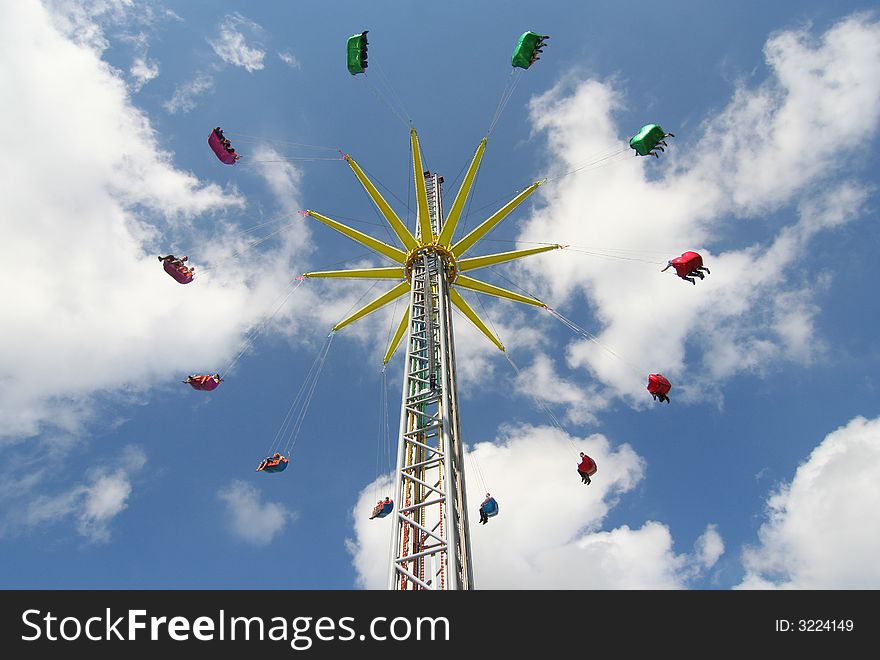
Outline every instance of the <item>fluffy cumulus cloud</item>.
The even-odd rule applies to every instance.
[[[745,574],[740,589],[880,589],[880,568],[876,559],[880,553],[880,530],[874,522],[880,503],[880,418],[869,420],[858,416],[845,426],[830,433],[798,468],[791,482],[781,485],[767,500],[766,520],[759,530],[757,544],[746,549],[743,555]]]
[[[0,85],[17,103],[0,106],[0,121],[17,129],[7,142],[0,176],[16,185],[7,189],[0,229],[22,258],[0,264],[6,313],[0,331],[0,437],[16,439],[37,434],[48,425],[65,432],[79,433],[92,417],[96,397],[141,397],[148,387],[191,369],[215,370],[240,351],[244,335],[273,311],[284,294],[307,234],[289,237],[268,248],[269,258],[255,268],[233,258],[222,270],[206,267],[248,248],[226,213],[242,210],[245,201],[234,188],[225,190],[174,167],[174,156],[141,111],[131,104],[123,75],[106,64],[94,44],[72,41],[40,2],[30,0],[1,5],[0,21],[17,26],[0,45],[5,61],[18,61],[21,66],[0,68]],[[155,255],[179,250],[177,240],[200,244],[200,256],[191,255],[198,285],[180,286],[162,272]],[[298,176],[288,171],[286,182],[273,179],[267,185],[295,198]],[[200,318],[217,318],[216,331],[208,335],[201,331]],[[210,235],[198,230],[196,218],[210,216]]]
[[[276,535],[282,531],[288,522],[295,519],[295,515],[279,503],[263,501],[261,494],[255,487],[237,479],[226,488],[218,492],[217,496],[226,505],[226,518],[229,529],[236,536],[254,545],[268,545]]]
[[[728,105],[703,123],[690,145],[678,135],[660,160],[634,157],[626,147],[626,134],[613,118],[627,103],[619,82],[569,77],[530,103],[535,131],[547,141],[553,163],[521,239],[533,241],[559,240],[574,245],[570,252],[520,262],[517,274],[540,284],[542,297],[564,312],[589,302],[593,318],[578,316],[578,322],[597,337],[578,339],[568,347],[566,367],[589,370],[612,395],[644,401],[645,374],[660,370],[672,380],[679,400],[721,396],[717,385],[738,372],[758,373],[783,360],[809,361],[822,355],[824,344],[813,326],[819,308],[813,300],[829,283],[829,272],[805,275],[797,270],[820,236],[863,217],[869,190],[861,181],[839,178],[850,155],[877,130],[880,113],[880,26],[871,15],[854,15],[817,37],[806,30],[784,31],[771,36],[765,47],[767,79],[759,85],[738,84]],[[666,261],[686,250],[698,250],[713,273],[695,286],[675,278],[671,270],[658,274]],[[715,242],[741,223],[766,223],[771,237],[765,242],[731,246]],[[681,387],[676,377],[685,372],[704,375]],[[809,136],[808,156],[802,137]]]
[[[0,537],[19,534],[66,522],[72,523],[79,535],[91,542],[108,542],[111,538],[110,526],[113,520],[127,508],[132,491],[132,480],[146,463],[146,455],[140,447],[128,446],[117,455],[112,465],[101,465],[91,468],[85,476],[85,480],[61,492],[45,492],[45,482],[54,471],[62,469],[63,452],[51,451],[42,455],[38,465],[29,465],[28,460],[21,457],[14,459],[4,480],[6,487],[0,490],[0,500],[4,505],[4,516],[0,523]],[[27,466],[28,476],[22,478],[13,473],[15,468]]]
[[[723,551],[723,541],[713,525],[709,525],[690,553],[676,554],[669,528],[659,521],[646,521],[636,529],[625,526],[607,530],[602,525],[611,508],[644,478],[646,463],[626,444],[615,447],[600,433],[584,438],[572,438],[555,428],[525,426],[502,429],[498,442],[481,442],[470,448],[465,460],[472,509],[481,492],[488,491],[498,500],[500,513],[485,526],[479,525],[475,509],[470,514],[470,530],[475,571],[479,574],[479,589],[527,588],[578,589],[681,588],[713,566]],[[376,493],[387,493],[391,484],[387,475],[363,490],[353,513],[356,538],[348,542],[361,587],[372,589],[384,588],[387,578],[391,526],[368,520],[364,514],[376,501]],[[599,469],[590,486],[583,485],[575,473],[579,449],[595,458]]]
[[[235,13],[226,16],[220,26],[216,37],[208,41],[215,53],[226,63],[245,68],[249,72],[264,69],[265,51],[259,45],[253,46],[248,43],[249,39],[253,40],[259,37],[263,31],[261,26],[239,14]]]

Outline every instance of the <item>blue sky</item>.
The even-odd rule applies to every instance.
[[[387,492],[390,461],[384,450],[381,362],[395,305],[336,333],[284,474],[255,473],[334,324],[379,287],[355,281],[306,281],[279,307],[302,271],[387,263],[297,211],[312,208],[389,242],[389,233],[337,150],[354,155],[402,217],[413,223],[407,122],[418,129],[426,167],[445,176],[447,205],[511,78],[510,54],[525,29],[552,35],[539,63],[515,74],[516,88],[492,132],[464,224],[472,228],[533,180],[548,182],[473,251],[480,255],[548,241],[574,247],[479,272],[489,282],[530,292],[597,338],[590,342],[541,310],[465,295],[506,344],[520,374],[462,317],[455,318],[470,507],[489,489],[500,503],[501,515],[472,530],[477,588],[626,589],[879,588],[880,436],[876,286],[880,20],[870,3],[527,3],[357,3],[89,2],[23,0],[0,8],[3,24],[19,26],[1,44],[0,89],[4,89],[3,233],[17,258],[3,261],[4,309],[0,338],[0,583],[7,588],[383,588],[390,521],[368,519],[372,503]],[[676,134],[661,159],[636,158],[626,149],[628,137],[651,121]],[[685,250],[698,250],[713,273],[694,287],[659,268]],[[345,40],[370,29],[370,69],[356,79],[345,70]],[[155,259],[169,252],[188,254],[197,278],[188,286],[176,285]],[[219,124],[244,157],[233,167],[220,164],[205,142]],[[387,370],[391,435],[396,436],[402,361],[397,355]],[[227,378],[214,393],[197,392],[179,383],[188,373],[219,371]],[[647,373],[660,371],[672,380],[671,405],[654,403],[645,389]],[[600,469],[588,488],[574,474],[579,449],[595,457]]]

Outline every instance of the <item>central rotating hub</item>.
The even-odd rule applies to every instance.
[[[412,283],[412,272],[414,267],[415,261],[427,253],[432,253],[438,255],[442,262],[448,283],[452,284],[455,280],[458,274],[457,263],[454,255],[450,249],[441,245],[433,244],[422,245],[408,252],[404,263],[405,277],[408,282]]]

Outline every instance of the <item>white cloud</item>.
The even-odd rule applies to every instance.
[[[17,103],[0,106],[0,120],[17,129],[7,145],[0,176],[17,184],[7,188],[0,230],[21,258],[0,263],[7,313],[0,328],[0,436],[14,439],[38,434],[49,426],[79,434],[91,420],[97,398],[139,400],[147,389],[162,382],[178,387],[181,376],[196,370],[217,371],[242,349],[242,334],[274,310],[298,266],[295,256],[307,250],[307,232],[290,232],[257,264],[230,257],[246,243],[225,220],[224,213],[241,209],[245,200],[234,190],[225,190],[173,167],[174,157],[143,113],[131,105],[122,73],[112,70],[91,47],[75,44],[58,32],[40,3],[3,3],[0,20],[19,27],[0,43],[0,55],[21,66],[0,68],[0,85]],[[199,250],[189,255],[197,280],[181,287],[163,272],[155,256],[177,250],[182,240]],[[210,234],[195,230],[194,219],[211,213]],[[216,320],[212,333],[202,331],[204,317]],[[294,180],[284,192],[296,196]],[[208,268],[225,258],[224,268]]]
[[[159,75],[159,63],[147,58],[150,36],[164,20],[183,21],[180,17],[157,2],[148,3],[131,0],[92,0],[88,3],[77,0],[43,0],[43,5],[49,9],[51,22],[64,36],[79,45],[90,48],[98,55],[109,47],[109,41],[105,35],[105,29],[113,30],[117,46],[128,44],[133,49],[132,64],[128,71],[132,78],[131,88],[136,93],[148,82]]]
[[[24,533],[43,528],[48,524],[60,524],[69,519],[74,521],[77,532],[90,542],[107,542],[111,539],[110,526],[113,520],[127,508],[132,491],[131,478],[146,465],[146,455],[140,447],[127,446],[111,465],[93,468],[86,475],[86,482],[77,484],[63,492],[51,494],[38,493],[37,489],[45,489],[47,475],[60,469],[64,461],[64,452],[48,451],[41,454],[39,464],[29,467],[31,474],[26,478],[11,477],[12,487],[0,493],[0,501],[6,503],[4,520],[0,524],[0,537]]]
[[[825,172],[840,162],[844,153],[858,147],[875,133],[880,112],[880,83],[877,76],[880,65],[880,26],[866,15],[856,15],[840,22],[817,39],[806,30],[779,32],[768,40],[764,50],[766,62],[774,76],[754,91],[739,85],[730,106],[706,124],[698,164],[689,174],[709,185],[709,190],[745,212],[755,213],[784,204],[811,182],[825,177]]]
[[[499,300],[458,288],[458,291],[507,349],[504,355],[520,368],[519,360],[521,356],[544,345],[545,339],[534,319],[537,310],[512,302]],[[496,382],[500,379],[517,377],[514,367],[507,368],[499,358],[501,354],[498,348],[457,309],[453,307],[453,322],[455,333],[456,366],[460,396],[467,397],[470,391],[477,390],[487,381]]]
[[[596,423],[596,413],[606,408],[609,401],[595,384],[590,384],[585,387],[559,377],[556,372],[551,358],[543,353],[537,353],[532,364],[526,368],[520,369],[516,379],[517,390],[522,394],[533,396],[552,412],[558,406],[565,406],[567,420],[574,424]]]
[[[214,86],[214,78],[209,74],[201,72],[197,74],[195,78],[183,84],[176,86],[171,98],[162,105],[171,115],[180,112],[186,113],[194,109],[197,104],[197,98],[202,95],[213,90]]]
[[[369,519],[373,508],[378,500],[393,493],[392,479],[387,475],[383,475],[369,485],[360,493],[357,503],[351,513],[354,520],[356,540],[346,539],[346,548],[352,556],[353,564],[358,576],[358,586],[369,589],[383,589],[387,587],[389,560],[388,554],[391,541],[392,517]]]
[[[131,79],[130,86],[132,92],[137,93],[149,82],[159,76],[159,62],[148,57],[149,45],[149,35],[144,31],[133,34],[124,34],[117,37],[117,42],[120,46],[127,45],[132,49],[132,62],[128,72]]]
[[[297,58],[289,52],[285,51],[285,52],[277,52],[279,59],[291,68],[297,69],[301,69],[301,64]]]
[[[225,17],[219,28],[219,35],[214,39],[207,40],[217,55],[226,63],[245,68],[249,72],[264,69],[265,51],[257,46],[253,47],[248,44],[246,35],[241,32],[246,31],[251,35],[259,35],[263,31],[259,25],[237,13]]]
[[[134,80],[133,87],[134,91],[139,91],[145,84],[159,76],[159,66],[157,61],[148,59],[144,56],[139,56],[134,59],[129,72]]]
[[[43,0],[42,5],[48,9],[53,26],[77,44],[91,48],[98,52],[107,48],[109,43],[104,34],[105,28],[128,30],[136,27],[148,30],[165,20],[183,21],[179,16],[156,1],[144,2],[133,0],[90,0],[86,2],[79,0]],[[124,31],[121,38],[127,37]]]
[[[571,438],[557,429],[527,426],[503,429],[501,444],[481,442],[470,449],[465,460],[470,498],[470,530],[475,573],[479,576],[478,589],[528,588],[577,589],[681,588],[714,564],[723,551],[723,541],[711,525],[697,542],[693,555],[676,555],[668,528],[660,522],[646,521],[638,530],[625,526],[610,530],[601,529],[609,510],[643,479],[646,465],[627,443],[615,448],[599,433],[585,438]],[[389,519],[368,520],[370,511],[378,496],[390,492],[390,477],[384,476],[363,490],[353,511],[355,539],[347,542],[361,587],[378,590],[386,586],[391,529]],[[489,491],[498,500],[500,513],[484,526],[478,524],[477,508],[481,493]],[[597,461],[598,471],[589,487],[582,484],[576,472],[579,451],[585,451]]]
[[[709,524],[702,535],[697,540],[694,546],[695,550],[695,558],[699,564],[705,568],[710,568],[714,566],[725,550],[723,539],[717,530],[717,526]]]
[[[880,530],[874,522],[880,503],[880,417],[870,420],[857,416],[846,425],[827,435],[798,468],[791,482],[781,486],[767,498],[766,520],[758,532],[759,543],[744,550],[743,561],[746,573],[739,587],[746,589],[880,589],[880,568],[876,559],[880,554]]]
[[[237,536],[254,545],[268,545],[276,535],[282,531],[288,522],[294,520],[296,515],[288,510],[281,504],[273,502],[263,502],[260,491],[245,482],[236,480],[225,489],[218,492],[218,498],[226,504],[228,525],[231,531]]]
[[[124,474],[102,475],[90,486],[85,490],[83,510],[79,517],[79,529],[81,534],[105,540],[110,537],[106,527],[106,523],[126,508],[128,498],[131,492],[131,484]]]
[[[275,149],[266,145],[259,145],[254,147],[247,159],[253,162],[253,166],[264,179],[281,207],[286,208],[297,207],[296,201],[302,176],[302,170]]]
[[[98,0],[88,3],[77,2],[76,0],[47,0],[44,4],[49,10],[49,17],[55,27],[76,43],[97,51],[106,50],[108,43],[101,26],[101,20],[115,21],[134,5],[132,0]]]
[[[614,167],[600,167],[568,176],[560,176],[626,145],[626,129],[618,129],[612,117],[625,103],[616,83],[568,78],[529,104],[535,129],[547,138],[550,162],[549,181],[539,189],[539,204],[520,237],[524,241],[556,240],[591,249],[609,258],[588,257],[574,250],[518,265],[519,272],[540,287],[541,297],[596,335],[598,343],[577,338],[568,348],[568,367],[586,369],[614,394],[628,397],[635,405],[652,405],[645,392],[647,373],[661,371],[673,382],[672,400],[721,400],[722,381],[739,372],[764,372],[783,360],[808,361],[822,356],[826,344],[815,333],[816,294],[829,284],[830,271],[803,268],[819,235],[862,217],[869,190],[855,180],[836,180],[853,151],[876,133],[880,114],[880,25],[863,14],[839,22],[817,40],[804,31],[780,32],[768,40],[765,52],[770,77],[755,89],[739,84],[729,105],[704,123],[691,150],[680,131],[660,160],[617,155]],[[729,249],[713,244],[715,236],[729,235],[735,222],[756,223],[755,215],[789,207],[796,215],[767,242]],[[660,269],[667,260],[686,250],[698,250],[713,273],[693,286]],[[582,306],[581,297],[589,299],[591,318],[567,310]]]

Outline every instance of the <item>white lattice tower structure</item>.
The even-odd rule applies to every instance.
[[[405,336],[402,399],[395,474],[393,524],[390,554],[388,588],[394,590],[442,590],[475,588],[470,545],[463,448],[459,423],[452,309],[456,308],[503,352],[505,347],[464,299],[458,289],[465,289],[544,308],[543,302],[475,279],[464,273],[562,247],[557,244],[463,259],[463,255],[537,189],[541,182],[534,182],[469,233],[455,242],[453,237],[476,176],[488,140],[481,140],[448,214],[444,217],[441,190],[443,178],[424,170],[417,132],[410,130],[417,207],[416,232],[412,234],[350,155],[344,158],[403,246],[390,245],[311,210],[303,212],[393,261],[395,266],[305,273],[306,277],[336,277],[396,280],[398,284],[335,325],[334,332],[407,294],[410,301],[384,356],[386,365]]]

